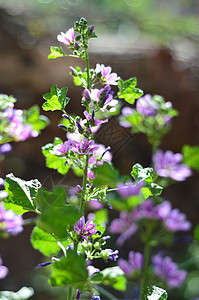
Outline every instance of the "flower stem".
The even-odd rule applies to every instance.
[[[81,214],[82,215],[83,215],[84,207],[85,196],[86,190],[87,179],[88,163],[89,159],[89,155],[86,155],[86,159],[84,171],[83,177],[82,188],[82,195],[80,201],[80,206],[79,210]]]
[[[86,64],[87,78],[87,87],[88,91],[90,87],[90,82],[89,67],[89,63],[88,54],[86,48],[85,49],[85,60]]]
[[[73,289],[69,284],[67,287],[67,300],[72,300],[73,290]]]
[[[147,298],[145,296],[147,285],[147,277],[149,261],[150,257],[150,250],[151,252],[150,242],[152,229],[150,225],[149,227],[148,225],[146,235],[146,240],[144,248],[144,260],[143,265],[142,276],[140,284],[139,295],[139,300],[143,300]]]

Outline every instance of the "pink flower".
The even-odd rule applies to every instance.
[[[66,32],[66,33],[61,32],[61,34],[57,36],[57,40],[62,43],[68,46],[71,45],[72,42],[74,42],[74,30],[75,29],[71,28],[67,31]]]
[[[98,73],[96,74],[101,73],[101,83],[104,84],[116,85],[118,84],[117,81],[118,79],[119,81],[120,77],[118,77],[116,73],[111,73],[112,68],[110,66],[106,67],[102,64],[97,64],[96,67],[95,72]]]
[[[23,226],[23,218],[19,215],[15,214],[12,210],[6,210],[2,204],[0,204],[0,231],[13,235],[16,235],[22,231],[23,229],[22,224]]]
[[[154,167],[158,175],[162,177],[169,177],[177,181],[184,181],[187,177],[191,176],[192,173],[189,167],[184,164],[181,164],[182,158],[183,158],[181,153],[177,153],[175,154],[171,151],[166,151],[164,154],[162,150],[157,150],[157,151],[153,157],[153,161]]]
[[[53,149],[49,151],[51,154],[58,155],[65,155],[66,153],[70,148],[70,141],[66,141],[63,143],[59,144],[55,146],[54,147]]]
[[[0,279],[2,279],[6,277],[8,273],[8,268],[7,267],[2,265],[3,263],[1,256],[0,257]]]
[[[158,104],[153,100],[151,95],[147,94],[146,95],[138,99],[136,103],[136,108],[139,113],[144,116],[155,116],[158,108]]]
[[[84,240],[84,238],[87,242],[88,240],[87,236],[88,237],[97,233],[96,224],[91,221],[90,220],[85,223],[85,218],[83,215],[79,220],[74,227],[74,229],[79,236]]]
[[[153,269],[154,273],[160,278],[166,282],[167,286],[172,288],[180,286],[185,280],[187,275],[187,272],[184,270],[179,270],[177,264],[173,262],[171,258],[168,256],[167,255],[164,259],[161,254],[156,254],[156,255],[152,257]]]
[[[143,262],[143,255],[139,252],[130,251],[128,257],[128,261],[127,261],[123,259],[119,259],[118,262],[118,263],[120,267],[127,275],[131,275],[135,270],[140,270],[142,268]]]

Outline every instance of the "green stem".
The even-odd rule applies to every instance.
[[[79,210],[81,214],[82,215],[83,215],[84,207],[85,196],[86,190],[87,179],[88,163],[89,159],[89,155],[86,155],[86,159],[84,171],[83,177],[82,188],[82,195],[80,201],[80,206]]]
[[[67,300],[72,300],[73,293],[73,289],[70,285],[68,286],[67,287]]]
[[[148,277],[147,279],[148,268],[150,256],[151,247],[150,246],[151,233],[152,231],[150,225],[148,228],[147,226],[146,239],[146,240],[144,248],[144,260],[143,265],[142,276],[140,284],[139,295],[139,300],[143,300],[146,299],[145,294],[146,293],[147,281]]]
[[[86,48],[85,49],[85,60],[86,64],[87,78],[87,89],[91,88],[90,87],[90,83],[89,68],[89,63],[88,54]]]

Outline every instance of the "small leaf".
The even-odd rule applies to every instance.
[[[51,53],[48,55],[48,59],[53,59],[65,56],[67,56],[64,52],[61,47],[59,47],[51,46],[50,49]]]
[[[155,286],[151,286],[153,287],[148,288],[147,295],[146,294],[147,300],[166,300],[168,296],[167,292],[163,289]]]
[[[66,96],[68,89],[67,87],[64,87],[60,89],[56,86],[58,85],[53,85],[51,88],[50,93],[47,93],[43,95],[43,98],[47,101],[43,104],[42,108],[46,111],[52,111],[59,110],[63,111],[68,103],[70,99],[67,97]]]
[[[41,183],[36,179],[28,181],[26,181],[16,177],[12,174],[7,174],[6,179],[5,188],[8,193],[9,197],[4,200],[6,209],[12,209],[15,213],[20,214],[22,214],[28,211],[35,211],[36,209],[35,201],[38,191],[41,187]]]
[[[113,166],[106,162],[102,165],[98,166],[93,169],[94,175],[95,173],[94,186],[100,186],[105,185],[111,187],[116,187],[117,181],[119,176],[119,172]]]
[[[131,175],[135,180],[138,183],[142,181],[152,182],[155,178],[155,174],[154,173],[153,168],[144,168],[138,163],[136,164],[132,167]]]
[[[49,123],[49,122],[48,118],[44,116],[39,114],[39,107],[37,106],[32,106],[28,111],[24,110],[23,115],[24,120],[25,118],[25,123],[33,125],[32,126],[33,130],[39,132],[46,127]]]
[[[133,104],[135,100],[136,99],[137,99],[143,95],[143,91],[140,89],[135,87],[137,83],[137,81],[135,77],[129,79],[125,81],[124,82],[121,78],[118,82],[118,86],[119,90],[118,95],[119,98],[124,98],[128,103]]]
[[[78,255],[76,251],[68,250],[67,253],[67,257],[65,257],[54,263],[52,265],[53,272],[50,278],[50,282],[52,286],[60,286],[71,285],[81,290],[84,288],[87,283],[88,276],[88,272],[86,266],[86,261],[82,254]]]
[[[187,165],[191,167],[193,169],[197,171],[199,171],[199,146],[194,146],[192,147],[188,145],[184,145],[182,150],[183,158],[183,162]]]

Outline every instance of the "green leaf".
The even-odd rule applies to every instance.
[[[61,47],[51,46],[50,49],[51,53],[48,55],[48,59],[55,59],[60,57],[67,56],[64,52]]]
[[[56,86],[58,85],[53,85],[51,88],[50,93],[47,93],[43,95],[43,98],[47,101],[43,104],[42,108],[46,111],[52,111],[59,110],[63,111],[68,103],[70,99],[67,97],[66,96],[68,89],[67,87],[64,87],[60,89]]]
[[[121,269],[120,267],[116,266],[117,267],[113,267],[107,268],[100,272],[104,275],[103,281],[102,283],[106,285],[110,285],[114,288],[121,291],[125,291],[126,289],[126,283],[127,281],[124,275],[124,273]]]
[[[53,272],[50,278],[50,282],[52,286],[60,286],[71,285],[81,290],[83,290],[87,283],[88,276],[88,272],[86,266],[86,261],[82,254],[78,255],[76,251],[68,250],[67,253],[67,257],[62,258],[61,260],[54,263],[52,265]]]
[[[142,181],[152,182],[155,178],[155,174],[154,173],[153,168],[148,168],[150,167],[144,168],[138,163],[132,167],[131,175],[135,180],[138,183]]]
[[[38,194],[37,199],[36,198],[38,207],[41,212],[39,216],[40,218],[38,222],[38,226],[43,230],[49,233],[54,234],[57,238],[62,239],[67,239],[67,231],[68,227],[74,225],[79,219],[81,217],[78,208],[73,205],[73,206],[66,203],[66,190],[62,187],[56,187],[53,191],[49,192],[42,189]]]
[[[31,242],[33,247],[38,250],[43,254],[47,256],[57,255],[60,251],[60,247],[58,244],[58,240],[50,234],[44,231],[38,227],[36,226],[33,230],[31,236]]]
[[[194,237],[198,244],[199,244],[199,225],[197,225],[194,229]]]
[[[12,209],[15,213],[20,214],[22,214],[28,211],[35,211],[36,209],[35,201],[38,191],[41,187],[41,183],[36,179],[28,181],[26,181],[16,177],[12,174],[7,174],[6,179],[5,188],[8,193],[9,197],[4,200],[6,209]]]
[[[28,111],[24,110],[23,115],[24,120],[25,118],[25,123],[33,125],[32,126],[33,130],[39,132],[46,127],[49,123],[49,122],[48,118],[42,115],[40,115],[39,111],[39,107],[37,106],[32,106]]]
[[[137,85],[137,81],[135,77],[129,79],[125,81],[124,82],[121,78],[118,82],[118,86],[119,90],[118,95],[119,98],[124,98],[128,103],[133,104],[135,100],[136,99],[137,99],[143,95],[143,91],[140,89],[134,87]]]
[[[3,300],[24,300],[28,299],[34,295],[34,290],[30,287],[22,287],[18,292],[6,291],[0,291],[0,299]]]
[[[55,169],[61,174],[64,175],[67,173],[70,167],[69,165],[66,165],[66,157],[55,155],[49,152],[55,147],[53,146],[63,143],[63,141],[59,138],[56,137],[54,140],[54,143],[50,143],[42,147],[42,152],[43,154],[46,158],[46,165],[48,168]]]
[[[187,165],[191,167],[193,169],[197,171],[199,171],[199,146],[194,146],[192,147],[188,145],[184,145],[182,149],[183,158],[183,162]]]
[[[166,300],[168,296],[167,292],[163,289],[155,286],[151,286],[153,287],[148,288],[147,294],[146,296],[147,300]]]
[[[116,187],[117,181],[119,176],[119,172],[113,166],[106,162],[102,165],[98,166],[93,169],[94,175],[95,173],[94,186],[100,186],[105,185],[111,187]]]

